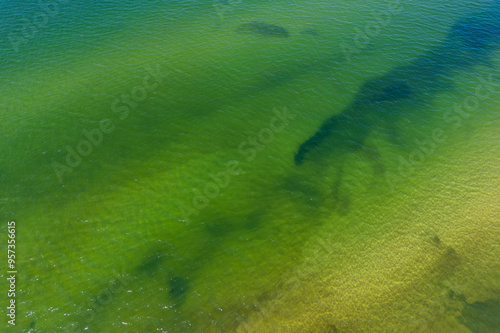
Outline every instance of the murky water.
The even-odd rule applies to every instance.
[[[7,221],[16,220],[17,307],[15,332],[269,332],[287,331],[306,332],[495,332],[499,300],[499,173],[500,34],[498,1],[428,1],[272,2],[243,0],[210,2],[186,1],[136,3],[48,1],[32,4],[7,1],[1,2],[1,106],[0,177],[2,231],[7,232]],[[2,269],[2,291],[9,289]]]

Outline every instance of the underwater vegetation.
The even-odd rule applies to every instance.
[[[170,32],[161,16],[155,38],[147,39],[154,24],[134,27],[123,43],[131,46],[117,51],[112,39],[100,49],[73,59],[65,66],[50,62],[26,77],[26,89],[17,96],[7,87],[4,94],[35,101],[4,122],[6,129],[19,122],[20,129],[9,131],[4,144],[3,189],[17,204],[6,214],[21,221],[27,246],[20,283],[27,288],[22,296],[22,331],[171,332],[264,332],[293,331],[326,332],[367,331],[409,331],[402,319],[421,303],[414,294],[431,298],[419,288],[462,276],[465,264],[495,259],[485,247],[472,253],[470,247],[491,234],[490,207],[477,202],[495,203],[495,191],[484,191],[490,198],[474,201],[473,187],[479,189],[483,184],[460,178],[452,180],[467,183],[467,189],[457,194],[420,188],[405,195],[385,197],[383,191],[365,191],[364,186],[346,186],[360,173],[350,173],[346,161],[350,152],[365,151],[376,160],[377,150],[368,146],[378,125],[395,125],[414,101],[428,99],[444,85],[440,75],[485,59],[496,49],[495,24],[481,18],[459,20],[436,29],[435,49],[418,47],[402,66],[388,72],[385,61],[399,54],[370,58],[369,69],[385,67],[380,76],[362,80],[357,97],[323,117],[328,125],[302,157],[303,168],[294,166],[291,157],[298,148],[297,133],[304,133],[302,142],[315,133],[317,124],[293,122],[280,133],[271,129],[272,138],[258,136],[268,130],[270,109],[288,105],[294,114],[310,115],[339,95],[329,84],[357,81],[359,67],[340,65],[337,31],[349,33],[349,24],[338,22],[336,9],[299,20],[295,12],[279,21],[286,29],[269,23],[266,11],[254,18],[262,22],[243,23],[254,19],[236,16],[228,21],[229,29],[212,30],[214,15],[204,15],[193,23],[191,14]],[[50,167],[50,159],[59,157],[65,144],[76,146],[82,132],[114,110],[110,106],[115,97],[120,99],[120,109],[130,110],[130,117],[116,128],[60,189]],[[134,108],[121,96],[133,97],[145,73],[135,67],[157,65],[158,87]],[[465,317],[471,322],[487,311],[493,322],[499,301],[489,301],[490,296],[470,300],[470,293],[456,288],[471,302]],[[185,220],[177,204],[189,203],[211,183],[218,192],[209,198],[210,206]],[[333,162],[338,173],[333,182],[325,181],[321,167]],[[243,172],[226,176],[227,162],[240,160]],[[288,314],[281,331],[268,326],[280,318],[273,308]],[[471,168],[443,169],[439,165],[435,174],[454,175]],[[480,226],[475,223],[474,208],[489,214]],[[456,215],[448,214],[454,202],[470,205]],[[443,183],[430,177],[405,179],[426,184]],[[297,313],[317,323],[301,327]],[[242,148],[256,155],[246,165]],[[388,329],[384,321],[392,319],[399,329]],[[470,230],[454,222],[464,216]],[[319,10],[307,3],[302,12]],[[309,306],[308,297],[325,307]],[[74,76],[59,73],[75,67]],[[392,239],[410,235],[393,246]],[[434,205],[424,205],[421,193]],[[42,78],[44,73],[54,71],[54,77]],[[410,25],[396,26],[398,34]],[[377,308],[388,308],[381,316]],[[492,157],[481,165],[496,162]],[[3,197],[5,207],[13,205]],[[311,26],[319,30],[300,30]],[[360,318],[371,322],[358,324]],[[248,330],[246,324],[257,324]]]
[[[255,21],[250,22],[242,24],[235,30],[241,34],[250,34],[259,36],[285,38],[289,37],[289,33],[288,30],[280,26],[272,24],[261,22]]]
[[[450,28],[447,38],[442,42],[408,64],[393,69],[382,76],[371,79],[364,83],[350,105],[341,112],[325,120],[316,133],[307,140],[301,144],[295,155],[295,164],[299,165],[312,158],[313,152],[317,154],[335,151],[337,157],[362,149],[374,151],[375,147],[366,147],[365,142],[370,133],[378,126],[382,124],[387,128],[395,129],[397,120],[401,118],[403,107],[410,102],[416,103],[428,100],[439,91],[450,86],[445,80],[449,74],[459,70],[469,69],[478,64],[487,64],[492,53],[499,47],[500,31],[499,11],[498,6],[459,20]]]

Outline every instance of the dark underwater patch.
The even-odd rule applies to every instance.
[[[171,277],[168,282],[169,284],[169,295],[174,301],[178,301],[182,300],[183,297],[189,288],[189,282],[188,278],[180,276],[174,276],[176,277]]]
[[[392,78],[382,77],[377,79],[370,81],[364,84],[360,91],[360,94],[364,102],[376,103],[385,102],[392,102],[404,99],[410,98],[412,94],[412,90],[408,83],[403,81],[391,80]]]
[[[450,32],[450,39],[454,40],[458,40],[466,47],[476,51],[489,48],[489,46],[495,42],[500,36],[500,25],[484,22],[483,23],[472,20],[463,19],[454,24]]]
[[[211,236],[216,238],[225,236],[229,233],[228,226],[223,224],[224,223],[216,222],[207,222],[205,226],[207,231]]]
[[[288,30],[280,26],[266,23],[262,22],[255,21],[251,22],[242,24],[236,29],[237,33],[244,34],[250,34],[258,36],[269,37],[287,38],[289,35]]]
[[[364,122],[364,120],[358,117],[351,117],[348,112],[344,112],[325,120],[317,132],[300,146],[294,158],[296,166],[302,164],[305,160],[306,155],[310,154],[314,150],[324,141],[329,137],[333,137],[335,141],[333,145],[341,146],[353,151],[362,147],[362,144],[369,128]],[[356,108],[355,113],[360,111]]]
[[[146,258],[140,266],[138,267],[139,271],[140,271],[150,276],[154,275],[158,269],[162,261],[164,256],[163,253],[159,252],[155,252]]]
[[[324,121],[315,134],[301,144],[295,155],[295,164],[299,165],[303,163],[311,152],[321,145],[326,149],[335,149],[339,157],[343,156],[342,152],[349,150],[354,153],[358,149],[353,142],[363,145],[370,134],[376,126],[383,124],[385,128],[394,127],[397,120],[402,117],[403,106],[411,108],[408,102],[411,100],[413,104],[427,101],[447,85],[445,79],[451,73],[460,69],[469,69],[476,65],[487,62],[493,51],[500,47],[500,24],[498,18],[498,11],[487,11],[458,20],[450,29],[447,36],[442,42],[408,64],[395,68],[381,76],[367,80],[362,86],[350,105],[345,108],[342,112]],[[328,145],[322,144],[328,138]]]
[[[496,300],[490,300],[485,302],[477,302],[470,304],[465,302],[462,312],[462,317],[460,318],[463,324],[469,328],[473,333],[482,333],[499,332],[500,324],[500,302]]]
[[[334,324],[331,324],[327,326],[326,329],[325,333],[338,333],[340,332]]]
[[[432,243],[439,248],[440,246],[441,248],[442,243],[440,237],[437,235],[436,235],[431,238]]]

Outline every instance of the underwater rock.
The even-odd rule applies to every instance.
[[[275,25],[256,21],[251,22],[242,24],[236,29],[237,33],[244,34],[251,34],[260,36],[271,37],[285,38],[289,37],[288,30],[280,26]]]

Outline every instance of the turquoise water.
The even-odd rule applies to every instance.
[[[494,332],[498,324],[493,314],[498,312],[499,168],[499,62],[498,1],[430,1],[278,2],[241,0],[202,3],[197,1],[105,2],[46,2],[27,4],[2,0],[0,21],[1,107],[0,177],[2,229],[7,234],[7,221],[17,221],[17,324],[4,330],[27,332],[271,332],[287,331],[308,332]],[[3,268],[1,290],[8,290]],[[334,126],[320,127],[329,118]]]

